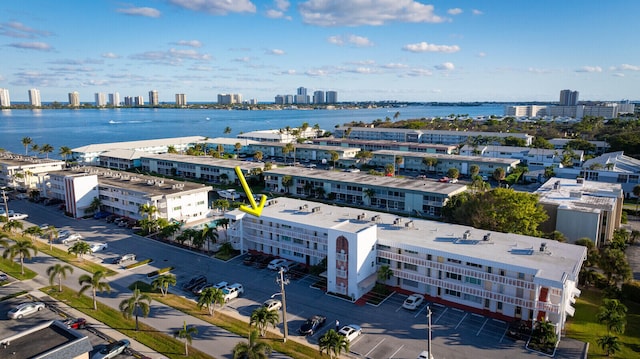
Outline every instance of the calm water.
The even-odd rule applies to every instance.
[[[17,153],[24,153],[25,149],[21,142],[23,137],[31,137],[34,143],[39,145],[50,144],[55,150],[48,157],[59,158],[57,154],[61,146],[74,148],[94,143],[101,143],[187,136],[206,136],[211,138],[227,136],[235,136],[241,132],[283,128],[287,126],[296,127],[306,121],[311,126],[318,123],[321,128],[330,131],[337,125],[352,121],[372,122],[377,119],[393,118],[395,112],[400,112],[399,119],[406,119],[463,114],[471,116],[488,115],[503,115],[503,105],[492,104],[479,106],[412,106],[400,108],[387,108],[348,110],[289,110],[241,111],[186,109],[116,109],[90,110],[0,110],[0,148]],[[224,135],[224,130],[228,125],[232,130],[231,135]]]

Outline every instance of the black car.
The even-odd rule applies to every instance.
[[[259,256],[250,254],[243,259],[243,264],[249,266],[255,265],[254,264],[254,262],[259,258],[257,257]]]
[[[199,275],[194,277],[189,280],[189,282],[185,283],[182,288],[185,290],[192,290],[197,286],[201,285],[207,282],[207,278],[203,275]]]
[[[302,335],[313,335],[316,331],[318,329],[323,326],[326,322],[326,317],[321,315],[314,315],[306,320],[301,326],[298,331]]]

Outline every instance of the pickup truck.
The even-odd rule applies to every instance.
[[[238,297],[242,294],[243,294],[244,290],[242,285],[238,283],[234,283],[234,284],[228,286],[222,289],[222,290],[224,294],[224,301],[227,302]]]

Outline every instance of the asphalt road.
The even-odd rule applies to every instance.
[[[139,259],[152,258],[153,263],[131,270],[122,270],[118,265],[106,264],[120,273],[110,278],[113,291],[109,294],[100,294],[98,299],[109,305],[116,306],[131,293],[126,287],[137,280],[147,280],[146,272],[173,265],[178,284],[171,291],[193,298],[193,294],[182,292],[179,288],[194,275],[203,274],[213,283],[222,281],[243,283],[245,291],[243,296],[230,302],[222,311],[247,320],[251,311],[280,290],[276,280],[276,272],[244,266],[240,257],[226,262],[177,248],[152,240],[133,235],[131,231],[100,220],[79,220],[66,217],[57,209],[22,200],[9,202],[12,210],[29,214],[28,222],[35,224],[49,223],[59,228],[71,229],[83,235],[88,242],[108,242],[108,249],[87,259],[105,263],[111,258],[127,253],[135,253]],[[363,327],[363,334],[352,341],[350,356],[361,358],[416,358],[427,346],[427,302],[414,312],[405,310],[400,307],[406,296],[395,293],[378,307],[368,305],[360,306],[329,295],[310,286],[318,279],[310,276],[291,281],[286,287],[289,338],[305,342],[316,348],[318,338],[338,320],[344,325],[352,323]],[[440,359],[451,358],[523,358],[540,356],[525,349],[524,342],[505,338],[506,323],[432,304],[432,344],[434,356]],[[154,302],[149,317],[140,320],[160,330],[170,332],[182,326],[183,321],[198,326],[199,332],[192,345],[219,358],[231,358],[232,347],[242,338],[158,303]],[[295,332],[306,318],[315,314],[326,315],[328,325],[310,337],[300,337]],[[56,260],[40,254],[26,266],[42,273]],[[76,269],[65,284],[78,290],[77,278],[83,271]],[[36,280],[48,286],[48,278],[38,276]],[[281,323],[278,329],[282,332],[284,327]],[[571,354],[577,350],[572,345]]]

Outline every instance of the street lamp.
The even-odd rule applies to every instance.
[[[432,341],[431,330],[431,317],[432,313],[429,306],[427,304],[427,309],[428,329],[428,337],[427,350],[429,357],[428,359],[433,359],[432,350],[432,346],[431,339]]]
[[[287,313],[286,306],[286,298],[284,286],[289,283],[289,280],[284,278],[284,268],[281,267],[279,270],[279,278],[276,279],[276,282],[280,284],[281,288],[280,293],[275,293],[270,297],[273,298],[281,294],[282,298],[283,321],[284,327],[284,335],[283,342],[286,343],[288,334]]]

